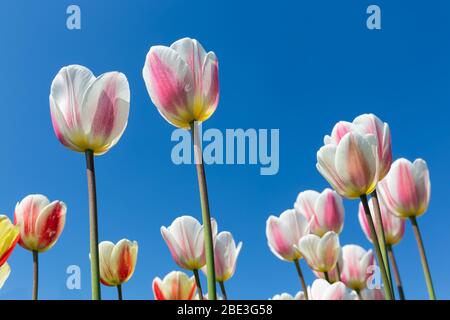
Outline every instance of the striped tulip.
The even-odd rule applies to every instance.
[[[340,248],[339,239],[336,233],[332,231],[329,231],[322,237],[312,234],[307,235],[299,239],[298,248],[310,267],[317,272],[328,272],[335,268],[337,262],[340,254]]]
[[[169,227],[161,227],[161,234],[169,248],[169,249],[174,260],[181,268],[189,270],[199,270],[206,264],[205,255],[205,250],[203,226],[194,218],[190,216],[182,216],[175,219]],[[215,238],[217,231],[217,225],[214,219],[212,219],[213,238]]]
[[[100,279],[101,283],[107,286],[117,286],[127,282],[132,276],[134,272],[137,260],[138,249],[138,245],[136,241],[132,242],[126,239],[122,239],[116,244],[109,241],[104,241],[99,244],[100,270]]]
[[[296,246],[301,238],[309,233],[309,224],[307,219],[301,214],[292,209],[283,212],[279,217],[271,216],[267,219],[266,226],[266,235],[268,240],[268,244],[271,250],[279,259],[287,261],[294,261],[301,258],[302,256],[300,252]]]
[[[0,215],[0,267],[7,261],[20,237],[20,232],[18,227],[12,224],[8,217],[4,215]]]
[[[126,76],[118,72],[111,72],[105,73],[96,78],[88,68],[78,65],[71,65],[62,68],[52,82],[50,96],[50,108],[53,126],[56,136],[63,145],[74,151],[81,152],[92,150],[95,155],[100,155],[105,153],[118,142],[126,127],[128,119],[130,98],[130,91]]]
[[[375,189],[377,182],[377,142],[375,137],[370,134],[363,134],[356,131],[349,131],[336,143],[330,143],[326,136],[325,141],[329,143],[321,147],[317,154],[317,169],[322,175],[339,194],[350,199],[357,198],[362,195],[369,194]]]
[[[344,283],[338,282],[331,284],[325,280],[321,279],[316,279],[313,283],[311,287],[308,287],[308,292],[309,290],[308,296],[310,300],[359,300],[356,292],[346,287]]]
[[[20,237],[19,244],[24,248],[30,251],[43,252],[49,250],[58,240],[64,228],[67,208],[64,202],[56,200],[51,203],[45,195],[33,194],[26,197],[18,203],[15,208],[14,219],[14,223],[19,227],[20,233]]]
[[[342,198],[334,191],[328,188],[321,193],[311,190],[309,190],[299,193],[294,206],[296,211],[297,211],[304,215],[310,223],[310,232],[322,237],[327,231],[333,231],[339,234],[342,230],[344,221],[344,208]]]
[[[391,169],[386,177],[379,184],[380,190],[386,205],[393,213],[402,218],[415,217],[422,215],[427,209],[429,204],[431,188],[429,173],[427,165],[425,161],[421,159],[417,159],[412,163],[406,159],[402,158],[395,161],[392,165]]]
[[[10,267],[8,263],[4,263],[1,267],[0,265],[0,289],[1,289],[8,278],[11,272],[11,271]]]
[[[381,213],[383,228],[387,245],[394,245],[398,243],[402,238],[404,234],[405,230],[405,220],[398,217],[391,212],[386,206],[384,202],[380,196],[379,201]],[[371,234],[369,226],[362,203],[360,203],[358,216],[360,224],[362,229],[369,241],[371,241]],[[373,197],[369,202],[370,211],[373,219],[375,220],[373,204]],[[378,235],[380,230],[376,229]],[[377,228],[377,225],[374,226]]]
[[[195,121],[202,122],[208,119],[214,112],[218,104],[219,96],[218,65],[218,61],[214,52],[206,52],[196,39],[184,38],[175,42],[169,47],[159,45],[151,47],[147,55],[143,71],[143,76],[150,98],[160,113],[168,122],[177,127],[184,128],[189,128],[191,123]]]
[[[342,264],[340,263],[341,276],[341,280],[346,286],[355,290],[359,291],[366,288],[368,278],[371,276],[370,268],[374,265],[374,259],[373,255],[372,250],[365,251],[362,247],[355,245],[345,245],[342,249]]]
[[[155,300],[195,300],[196,296],[196,287],[195,280],[194,276],[189,278],[184,272],[177,271],[173,271],[168,274],[162,280],[157,276],[153,281],[153,291]]]
[[[236,267],[237,259],[240,252],[242,245],[241,241],[236,247],[236,244],[231,233],[229,232],[221,232],[214,238],[214,247],[215,267],[216,281],[220,282],[224,282],[231,278],[234,274]],[[201,270],[207,275],[206,265]]]
[[[292,294],[286,293],[278,294],[274,296],[273,296],[271,300],[305,300],[305,296],[303,292],[301,291],[300,291],[294,296],[290,295]]]

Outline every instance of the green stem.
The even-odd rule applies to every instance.
[[[306,283],[304,279],[303,273],[302,273],[298,258],[294,262],[297,272],[298,275],[301,283],[303,292],[306,300],[308,300],[308,293]]]
[[[377,235],[381,251],[384,264],[387,272],[388,279],[394,299],[395,299],[394,294],[393,285],[390,267],[386,245],[386,241],[382,218],[380,205],[376,188],[372,193],[373,204],[376,227],[378,231]]]
[[[123,300],[122,290],[122,286],[121,285],[117,285],[118,296],[118,300]]]
[[[413,229],[417,243],[421,259],[423,270],[425,277],[427,287],[430,300],[436,300],[435,292],[433,286],[431,275],[425,252],[425,250],[419,227],[417,223],[416,219],[413,215],[410,219]]]
[[[202,212],[202,217],[204,229],[205,252],[206,258],[207,279],[208,295],[208,300],[216,300],[216,283],[215,276],[214,253],[212,230],[208,195],[205,172],[203,162],[202,149],[197,122],[191,122],[191,130],[194,147],[194,159],[196,165]]]
[[[203,293],[201,286],[201,284],[198,270],[196,269],[193,270],[193,271],[197,288],[200,300],[204,300]]]
[[[365,194],[360,196],[360,198],[364,208],[367,221],[369,225],[371,235],[371,239],[374,247],[381,272],[382,279],[384,284],[384,288],[387,300],[393,300],[391,288],[388,278],[384,262],[382,256],[380,247],[378,241],[375,228],[370,211],[368,203],[367,197]]]
[[[355,290],[358,296],[359,300],[364,300],[360,292],[360,290]]]
[[[89,210],[90,232],[90,251],[91,273],[92,300],[100,300],[101,298],[99,268],[98,238],[98,230],[97,207],[96,185],[94,161],[94,155],[92,150],[86,150],[85,154],[86,158],[87,174],[89,197]]]
[[[329,283],[330,283],[329,275],[328,272],[324,272],[324,276],[326,281]]]
[[[400,299],[401,300],[405,300],[405,297],[403,288],[397,263],[394,254],[393,249],[391,245],[387,246],[388,253],[394,274],[396,284]]]
[[[340,266],[338,261],[336,264],[336,267],[337,279],[340,283],[341,279],[341,271]]]
[[[38,275],[39,268],[38,259],[38,253],[37,251],[33,251],[32,253],[33,257],[33,290],[32,299],[34,300],[38,300],[38,280],[39,282]]]
[[[219,284],[221,289],[222,295],[224,300],[228,300],[227,295],[225,288],[224,283],[223,281],[219,281]]]

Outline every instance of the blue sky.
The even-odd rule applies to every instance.
[[[293,265],[279,260],[268,250],[265,234],[265,222],[268,216],[292,207],[298,192],[308,189],[322,190],[328,185],[315,168],[316,153],[324,137],[338,120],[351,120],[359,114],[373,112],[391,125],[394,157],[423,158],[429,163],[432,185],[432,197],[428,212],[419,219],[438,298],[450,298],[448,271],[450,260],[448,245],[450,240],[448,206],[450,141],[448,137],[450,87],[449,2],[442,0],[427,5],[421,1],[291,1],[261,2],[257,5],[241,1],[183,1],[179,0],[137,1],[18,1],[4,3],[0,12],[0,79],[2,122],[0,129],[0,176],[1,180],[0,211],[12,217],[15,203],[30,193],[41,193],[68,204],[66,228],[54,248],[41,255],[40,297],[44,299],[77,299],[90,297],[87,189],[84,156],[65,149],[55,138],[50,120],[48,98],[51,81],[62,66],[75,63],[88,66],[96,75],[117,69],[127,75],[131,89],[131,103],[128,127],[118,145],[105,155],[96,159],[99,211],[99,232],[101,240],[117,241],[122,238],[139,241],[139,253],[136,273],[123,289],[126,299],[150,299],[152,279],[177,269],[159,232],[161,225],[168,225],[179,215],[188,214],[201,218],[195,166],[172,164],[170,154],[174,144],[170,139],[173,127],[163,120],[149,99],[141,74],[146,54],[151,45],[169,45],[175,40],[187,36],[198,39],[206,49],[215,51],[219,59],[221,96],[218,109],[203,128],[255,128],[280,129],[280,170],[276,176],[260,176],[258,165],[211,165],[206,168],[212,213],[219,221],[219,229],[231,231],[236,240],[244,243],[235,276],[226,284],[230,298],[268,298],[280,292],[296,293],[300,288]],[[426,288],[412,231],[409,224],[403,241],[395,248],[407,298],[427,298]],[[31,297],[32,273],[32,254],[18,246],[10,259],[12,273],[0,294],[0,298],[27,299]],[[358,226],[356,201],[345,201],[346,215],[341,243],[357,243],[366,248],[371,247]],[[377,3],[382,9],[382,30],[371,31],[366,28],[366,7]],[[70,31],[66,27],[66,7],[74,3],[81,7],[82,29]],[[66,268],[74,263],[82,269],[82,290],[68,290]],[[103,298],[116,299],[116,289],[102,287]],[[315,278],[302,262],[308,284]]]

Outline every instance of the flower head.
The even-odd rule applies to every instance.
[[[126,239],[122,239],[116,244],[109,241],[104,241],[99,244],[99,254],[100,276],[100,280],[104,285],[111,286],[117,286],[126,282],[130,279],[134,272],[137,260],[138,249],[138,245],[136,241],[132,242]]]
[[[313,283],[311,287],[308,287],[308,296],[310,300],[357,300],[358,298],[356,292],[346,287],[344,283],[338,282],[331,284],[325,280],[321,279],[316,279]]]
[[[11,223],[8,217],[4,215],[0,215],[0,267],[6,262],[8,258],[11,254],[16,244],[19,240],[20,235],[19,228]]]
[[[161,280],[158,276],[153,281],[153,291],[155,300],[195,300],[196,294],[196,287],[195,280],[194,276],[189,278],[184,272],[176,271],[172,271]]]

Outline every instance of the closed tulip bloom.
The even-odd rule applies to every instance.
[[[59,238],[64,228],[67,208],[64,202],[56,200],[51,203],[45,195],[35,194],[26,197],[15,206],[14,223],[19,227],[20,233],[20,237],[19,244],[24,248],[30,251],[44,252],[50,249],[56,242]]]
[[[279,258],[286,261],[294,261],[301,258],[302,256],[300,252],[296,246],[301,238],[309,233],[309,222],[305,217],[294,209],[290,209],[283,212],[279,217],[271,216],[267,219],[266,226],[266,235],[268,240],[268,244],[272,252]]]
[[[431,188],[429,173],[427,165],[425,161],[421,159],[417,159],[412,163],[406,159],[402,158],[395,161],[392,165],[391,169],[385,178],[379,184],[380,190],[386,205],[393,213],[402,218],[415,217],[422,215],[427,209],[429,204]]]
[[[330,184],[340,195],[351,199],[360,197],[362,195],[369,194],[375,189],[377,182],[377,156],[376,151],[377,145],[376,138],[370,134],[362,134],[356,131],[349,131],[339,140],[338,144],[329,143],[321,147],[317,154],[317,169]]]
[[[357,117],[353,120],[353,124],[361,128],[363,132],[368,134],[372,134],[376,137],[377,141],[378,170],[378,180],[383,179],[389,171],[392,163],[392,150],[391,135],[389,125],[386,123],[381,121],[376,115],[372,114],[364,114]]]
[[[184,128],[189,128],[191,122],[196,121],[202,122],[208,119],[215,111],[219,100],[218,61],[214,52],[206,52],[196,39],[184,38],[173,43],[170,47],[162,46],[152,46],[147,55],[143,71],[143,78],[152,101],[160,113],[168,122],[177,127]]]
[[[355,245],[345,245],[342,249],[342,264],[340,264],[341,276],[341,280],[346,286],[355,290],[359,291],[366,288],[367,283],[367,279],[372,275],[370,267],[374,265],[374,259],[372,250],[365,251],[362,247]]]
[[[359,300],[356,292],[346,287],[344,283],[338,282],[331,284],[325,280],[321,279],[316,279],[313,283],[311,287],[308,287],[308,292],[309,290],[308,296],[310,300]]]
[[[1,267],[0,265],[0,289],[1,289],[8,278],[10,274],[11,270],[9,265],[8,263],[4,263]]]
[[[333,231],[339,234],[342,230],[344,221],[344,208],[342,198],[334,191],[328,188],[321,193],[311,190],[309,190],[299,193],[294,206],[296,210],[305,216],[310,223],[310,232],[322,237],[327,231]]]
[[[110,286],[117,286],[126,282],[130,279],[134,272],[137,260],[138,249],[138,245],[136,241],[132,242],[126,239],[122,239],[116,244],[109,241],[104,241],[99,244],[100,281],[105,285]]]
[[[190,216],[182,216],[175,219],[169,227],[161,227],[161,233],[165,241],[168,246],[174,260],[180,267],[189,270],[199,270],[206,264],[205,255],[204,235],[203,226],[194,218]],[[213,238],[217,235],[217,225],[214,219],[211,219]]]
[[[398,243],[402,238],[404,234],[405,230],[405,220],[394,215],[386,206],[383,201],[381,197],[379,197],[379,201],[386,243],[388,245],[394,245]],[[362,203],[360,203],[359,208],[359,212],[358,216],[360,224],[362,229],[369,241],[371,241],[371,235],[370,230],[367,219]],[[372,217],[375,220],[373,204],[373,198],[369,200],[369,205]],[[377,235],[380,231],[377,229]],[[377,225],[374,226],[377,228]]]
[[[231,233],[229,232],[221,232],[214,238],[214,247],[215,267],[216,281],[220,282],[224,282],[233,276],[236,268],[237,259],[239,254],[242,247],[242,241],[236,247],[236,244]],[[206,274],[206,266],[202,267],[202,271]]]
[[[16,244],[19,240],[20,235],[19,228],[11,223],[8,217],[4,215],[0,215],[0,267],[5,263],[11,254]]]
[[[97,155],[105,153],[118,142],[126,127],[128,119],[130,98],[129,84],[125,75],[119,72],[111,72],[105,73],[96,78],[88,68],[78,65],[71,65],[62,68],[52,82],[50,97],[50,110],[55,134],[62,144],[74,151],[81,152],[91,150]]]
[[[194,276],[189,278],[184,272],[177,271],[173,271],[168,274],[162,280],[157,276],[153,281],[153,291],[155,300],[195,300],[196,294],[196,287],[195,280]]]
[[[314,270],[320,272],[326,272],[330,271],[335,267],[339,257],[340,249],[339,239],[336,233],[332,231],[329,231],[322,237],[312,234],[307,235],[299,239],[298,248],[310,267]]]
[[[292,294],[286,293],[278,294],[274,296],[273,296],[271,300],[305,300],[305,296],[303,292],[301,291],[300,291],[294,296],[290,295]]]
[[[385,293],[383,289],[377,288],[369,289],[371,288],[364,288],[360,293],[362,300],[386,300],[385,297]]]
[[[331,270],[327,272],[328,274],[328,280],[330,283],[334,283],[340,281],[340,274],[337,267],[339,264],[339,266],[342,265],[342,250],[339,250],[339,257],[335,267],[331,269]],[[324,273],[313,270],[312,270],[314,274],[317,278],[325,279],[326,278]]]

